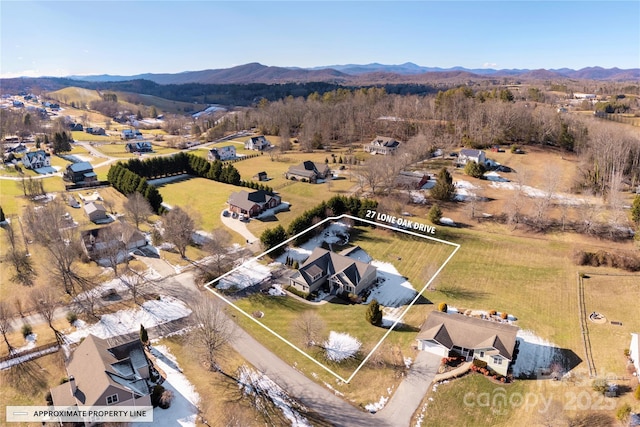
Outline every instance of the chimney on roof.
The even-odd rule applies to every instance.
[[[69,382],[72,395],[74,398],[77,390],[77,387],[74,376],[70,376],[69,378]]]

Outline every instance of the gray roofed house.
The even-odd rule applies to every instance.
[[[139,339],[117,345],[107,340],[89,334],[72,354],[67,363],[67,370],[70,381],[51,389],[51,394],[54,405],[59,406],[151,406],[150,393],[150,380],[151,374],[154,370],[152,363],[148,359],[141,344]]]
[[[390,154],[394,154],[397,150],[400,144],[400,142],[390,137],[376,136],[376,138],[368,144],[363,145],[364,151],[374,154],[381,154],[385,155]]]
[[[245,143],[245,149],[252,150],[262,151],[270,148],[271,146],[270,142],[266,138],[265,136],[262,135],[258,136],[254,136],[249,138]]]
[[[84,208],[85,212],[91,221],[94,222],[104,220],[108,218],[107,213],[105,208],[102,204],[94,202],[90,202],[92,203],[85,204]]]
[[[459,154],[456,161],[459,166],[465,165],[469,162],[472,161],[476,163],[480,164],[484,166],[486,162],[486,156],[485,152],[481,150],[471,149],[462,149]]]
[[[293,180],[305,180],[313,183],[317,182],[317,180],[326,178],[330,173],[330,169],[327,164],[323,163],[309,161],[305,161],[300,164],[291,166],[285,174],[285,178]]]
[[[41,149],[36,151],[25,153],[22,159],[22,162],[25,168],[32,169],[38,169],[51,166],[50,159],[50,154]]]
[[[418,349],[447,357],[452,351],[469,359],[479,359],[487,362],[488,367],[502,375],[507,375],[510,363],[514,361],[514,353],[517,346],[516,336],[519,328],[510,324],[480,319],[459,314],[451,314],[435,311],[430,313],[416,338],[418,342]]]
[[[271,209],[281,204],[281,196],[262,190],[251,192],[243,191],[232,193],[229,198],[228,201],[230,211],[247,215],[251,217],[258,215],[268,209]]]
[[[377,269],[372,265],[317,247],[294,275],[290,279],[290,284],[301,291],[308,293],[316,291],[322,286],[327,284],[331,293],[347,292],[354,294],[358,294],[376,282]]]
[[[83,182],[93,181],[97,180],[97,175],[94,173],[92,165],[88,162],[79,162],[68,165],[64,174],[64,179],[65,179],[74,183]]]

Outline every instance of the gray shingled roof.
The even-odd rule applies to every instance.
[[[519,328],[509,324],[484,320],[458,314],[450,314],[434,311],[429,316],[423,325],[416,339],[421,340],[433,340],[450,349],[455,345],[461,347],[472,349],[493,347],[505,358],[512,360],[516,342],[516,335]]]

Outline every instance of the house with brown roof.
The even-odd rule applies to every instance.
[[[516,336],[519,328],[510,324],[480,319],[459,314],[451,314],[435,311],[430,313],[416,338],[419,350],[431,352],[442,357],[448,357],[452,352],[465,357],[469,360],[478,359],[486,362],[489,368],[502,375],[507,375],[510,364],[515,360],[514,353],[517,347]]]
[[[364,151],[373,154],[380,154],[385,155],[390,154],[394,154],[397,150],[400,144],[400,142],[390,137],[376,136],[376,138],[369,143],[364,145]]]
[[[305,161],[300,164],[291,166],[285,174],[285,179],[296,180],[307,182],[316,183],[318,180],[327,178],[330,173],[330,168],[326,163],[322,163],[309,161]]]
[[[230,211],[235,213],[248,215],[250,217],[256,216],[268,209],[274,208],[281,204],[281,196],[262,190],[251,192],[243,191],[232,193],[229,198],[228,201]]]
[[[346,256],[317,247],[294,275],[290,279],[290,285],[303,292],[309,293],[317,291],[321,287],[326,284],[332,294],[344,292],[358,294],[376,282],[377,269],[370,264],[353,259]]]
[[[120,344],[116,344],[109,340],[88,335],[71,355],[66,364],[69,381],[51,389],[51,395],[54,406],[152,406],[150,396],[152,371],[155,376],[155,369],[145,353],[139,339]]]

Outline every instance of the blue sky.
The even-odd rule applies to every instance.
[[[0,5],[0,76],[60,76],[78,74],[108,74],[171,73],[190,70],[226,68],[251,62],[259,62],[266,65],[307,67],[336,64],[377,62],[387,64],[411,62],[424,66],[482,68],[581,68],[589,66],[640,68],[640,1],[635,1],[471,1],[417,1],[401,2],[379,1],[295,1],[291,2],[207,1],[98,1],[40,2],[1,0]]]

